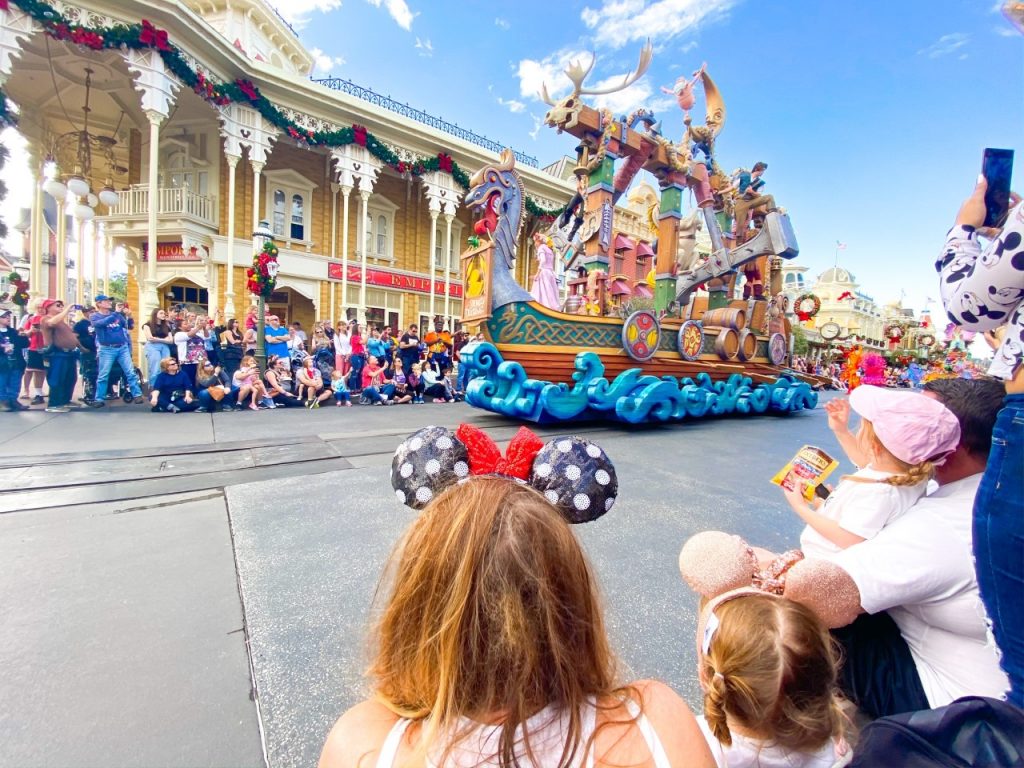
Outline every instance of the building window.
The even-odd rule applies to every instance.
[[[283,190],[277,189],[273,195],[272,228],[275,235],[283,239],[285,222],[285,196]]]
[[[376,248],[373,254],[378,258],[385,258],[387,254],[388,222],[385,216],[381,215],[377,219],[377,225],[375,229],[376,241]]]
[[[463,225],[459,222],[453,220],[451,231],[451,252],[448,268],[451,273],[456,274],[460,272],[460,266],[458,248],[462,238]],[[445,240],[447,229],[447,222],[440,222],[436,230],[436,235],[434,257],[434,270],[444,271],[444,254],[446,245]]]
[[[305,209],[303,197],[299,194],[293,194],[292,199],[292,206],[290,235],[291,239],[298,240],[304,240],[304,209]]]
[[[394,261],[394,225],[395,215],[398,207],[382,196],[377,194],[369,201],[367,209],[366,232],[365,248],[367,257],[375,260]]]
[[[309,243],[311,230],[310,213],[310,205],[316,185],[294,170],[288,169],[265,172],[268,184],[266,202],[271,228],[276,239],[283,241],[294,241]]]

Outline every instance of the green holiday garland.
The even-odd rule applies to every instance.
[[[242,103],[252,107],[262,115],[264,119],[296,140],[311,146],[337,147],[355,143],[365,147],[370,153],[397,172],[418,176],[431,171],[448,172],[461,187],[469,189],[470,178],[447,153],[440,152],[434,157],[404,161],[362,126],[356,125],[334,131],[312,131],[291,120],[262,94],[257,86],[248,79],[237,79],[232,82],[219,82],[199,69],[193,70],[179,48],[169,41],[168,33],[144,19],[139,24],[89,27],[72,23],[52,6],[40,0],[0,0],[0,10],[8,10],[12,3],[37,22],[50,37],[94,50],[114,49],[157,50],[167,69],[185,85],[215,107],[233,103]],[[8,112],[4,95],[0,90],[0,126],[14,124],[14,116]],[[561,212],[544,210],[527,197],[526,208],[532,214],[538,216],[554,216]]]

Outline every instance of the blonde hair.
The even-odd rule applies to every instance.
[[[376,652],[369,670],[378,698],[400,716],[425,721],[421,748],[441,747],[444,757],[476,727],[458,727],[460,717],[480,720],[501,716],[497,760],[502,767],[516,765],[518,727],[527,754],[532,756],[527,719],[551,704],[565,711],[569,725],[559,766],[569,766],[582,748],[582,711],[588,700],[627,692],[616,686],[616,661],[608,644],[594,575],[579,544],[563,517],[534,489],[497,477],[478,477],[447,489],[425,509],[407,531],[390,561],[391,590],[374,633]]]
[[[170,364],[178,362],[172,357],[168,356],[160,360],[159,366],[162,372],[167,372]]]
[[[888,450],[877,436],[871,422],[862,418],[859,437],[867,441],[876,449],[885,454],[890,461],[900,467],[903,471],[880,480],[846,475],[842,476],[840,480],[848,480],[865,483],[882,483],[894,486],[914,486],[923,482],[927,482],[934,476],[935,466],[931,461],[926,460],[916,464],[910,464],[899,459]]]
[[[708,651],[699,661],[700,678],[704,687],[704,716],[713,734],[722,744],[729,745],[733,742],[728,722],[764,735],[768,742],[792,751],[813,751],[842,736],[845,720],[840,708],[836,688],[838,657],[830,634],[813,612],[802,604],[776,596],[751,594],[723,602],[713,610],[719,622]]]

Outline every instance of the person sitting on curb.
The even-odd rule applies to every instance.
[[[331,390],[324,386],[322,375],[311,356],[307,356],[304,360],[303,365],[296,371],[296,380],[300,399],[304,399],[306,407],[310,409],[319,408],[321,403],[331,398],[332,394]]]
[[[172,358],[168,357],[160,361],[161,372],[157,377],[151,390],[150,397],[151,411],[156,412],[166,412],[173,413],[193,411],[200,406],[195,400],[192,380],[190,376],[180,369],[178,362]]]
[[[340,370],[334,370],[331,375],[331,389],[337,406],[343,406],[352,407],[351,397],[351,393],[346,384],[345,379]]]
[[[89,315],[89,320],[94,330],[97,349],[97,382],[95,399],[88,403],[91,407],[104,407],[110,373],[114,363],[118,363],[128,383],[135,404],[144,403],[140,384],[130,352],[130,339],[128,333],[128,318],[120,312],[113,311],[113,298],[102,294],[95,297],[96,311]]]
[[[367,364],[362,371],[362,399],[369,404],[378,405],[385,405],[395,403],[391,398],[395,391],[394,385],[386,383],[384,369],[380,367],[376,357],[371,356]]]
[[[231,381],[227,373],[219,366],[208,360],[201,364],[197,377],[197,383],[199,411],[212,413],[227,408],[231,409]]]
[[[268,394],[277,406],[286,407],[297,407],[303,404],[296,390],[295,380],[289,366],[288,360],[271,354],[267,361],[267,368],[264,378]]]

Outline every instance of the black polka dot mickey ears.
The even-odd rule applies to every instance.
[[[522,428],[510,444],[504,457],[486,434],[474,427],[463,424],[455,434],[443,427],[429,426],[409,436],[396,450],[392,465],[391,480],[399,501],[415,509],[422,509],[447,487],[473,475],[499,475],[527,483],[539,491],[570,523],[583,523],[597,519],[612,507],[617,496],[618,486],[614,465],[600,447],[580,437],[570,436],[557,437],[546,444],[526,428]]]

